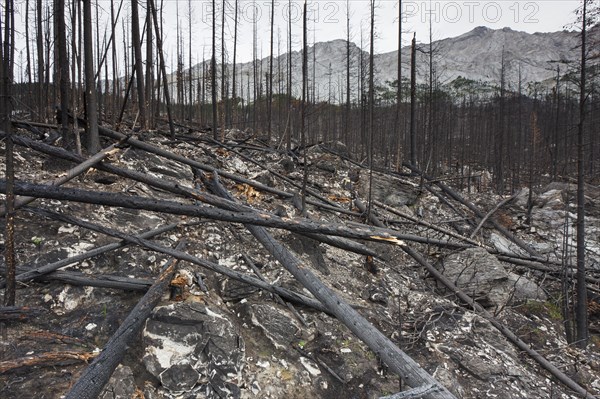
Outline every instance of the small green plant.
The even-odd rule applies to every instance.
[[[560,308],[555,302],[549,301],[539,301],[529,300],[520,306],[519,307],[524,314],[530,314],[535,315],[539,317],[546,317],[552,320],[562,320],[562,313]]]

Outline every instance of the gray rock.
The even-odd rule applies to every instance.
[[[335,162],[332,161],[327,159],[323,159],[325,160],[320,160],[316,162],[315,166],[323,171],[335,174],[337,170]]]
[[[511,205],[522,209],[527,209],[529,200],[529,188],[525,187],[527,188],[522,188],[513,200]],[[535,200],[535,195],[534,198]]]
[[[306,254],[315,268],[324,274],[329,276],[330,272],[323,255],[325,252],[319,242],[313,239],[292,233],[291,238],[288,242],[291,249],[299,254]]]
[[[410,185],[404,183],[400,180],[387,175],[373,174],[373,185],[372,192],[373,198],[395,208],[405,205],[414,205],[418,196],[418,189]],[[358,188],[359,195],[363,198],[368,198],[369,190],[369,173],[360,173]]]
[[[113,373],[109,381],[102,392],[99,396],[99,399],[131,399],[135,393],[136,386],[131,368],[127,366],[119,365]]]
[[[563,197],[563,192],[557,189],[553,189],[548,191],[541,194],[536,198],[535,205],[538,207],[547,209],[560,210],[565,208],[565,203]]]
[[[231,301],[240,300],[248,297],[259,291],[257,287],[235,280],[227,279],[223,279],[220,290],[222,299],[225,301]]]
[[[470,248],[458,253],[453,254],[447,257],[444,262],[444,275],[454,282],[457,286],[485,307],[496,307],[500,308],[511,302],[531,299],[546,300],[546,295],[536,284],[523,277],[505,270],[501,262],[482,248]]]
[[[252,177],[252,179],[257,181],[265,185],[273,187],[275,185],[275,181],[272,174],[268,171],[263,171]]]
[[[297,339],[297,335],[301,330],[301,326],[288,314],[287,310],[272,305],[260,304],[253,304],[248,307],[251,315],[252,324],[260,328],[266,336],[273,344],[276,348],[283,349],[288,348],[293,341]]]
[[[164,371],[159,376],[162,386],[172,392],[187,392],[193,389],[197,383],[200,375],[188,362],[181,362],[183,363],[173,365]]]
[[[492,245],[496,248],[496,250],[502,253],[515,254],[513,255],[527,256],[527,252],[522,249],[514,243],[506,238],[494,232],[490,233],[490,241]]]
[[[236,385],[237,378],[244,364],[245,354],[244,341],[237,333],[233,324],[225,314],[197,302],[187,302],[157,307],[148,321],[143,332],[145,351],[143,362],[149,372],[160,380],[164,388],[174,393],[190,392],[196,385],[201,384],[202,391],[207,392],[207,398],[239,398],[239,390]]]
[[[339,141],[335,141],[322,145],[327,149],[332,151],[345,157],[350,157],[350,154],[346,145],[343,143]]]

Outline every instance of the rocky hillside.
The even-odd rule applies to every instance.
[[[432,43],[437,78],[443,85],[460,77],[492,85],[499,85],[501,77],[502,57],[504,56],[506,79],[508,87],[517,90],[520,72],[523,87],[532,82],[545,82],[551,84],[556,77],[556,67],[560,66],[562,74],[568,69],[564,61],[578,60],[579,36],[577,32],[564,31],[532,34],[505,28],[496,30],[485,27],[478,27],[458,37],[437,40]],[[317,100],[337,102],[345,99],[346,77],[346,40],[335,40],[326,42],[319,42],[308,48],[310,92],[315,94]],[[248,93],[247,87],[252,87],[255,66],[258,76],[264,77],[269,70],[269,58],[265,57],[255,64],[250,62],[237,65],[239,87],[236,93],[245,99],[252,99],[254,95],[252,90]],[[398,51],[375,55],[376,79],[377,84],[384,85],[397,79]],[[420,50],[417,55],[417,80],[424,84],[429,78],[429,43],[417,43]],[[350,43],[351,59],[351,85],[357,88],[361,53],[366,64],[369,52],[363,51],[354,43]],[[288,53],[274,59],[274,87],[286,88]],[[302,56],[300,51],[294,51],[291,56],[294,96],[301,94]],[[402,48],[402,73],[404,77],[410,77],[410,45]],[[202,76],[202,63],[193,68],[195,76]],[[597,25],[590,33],[591,37],[597,37],[600,29]],[[209,71],[209,63],[205,63],[204,70]],[[263,92],[267,86],[263,80]],[[233,70],[229,64],[229,74]]]
[[[309,148],[306,165],[301,156],[280,153],[241,131],[228,131],[224,145],[190,127],[173,138],[154,132],[118,144],[102,162],[62,187],[17,184],[17,192],[43,197],[16,214],[16,240],[19,280],[16,309],[0,308],[0,398],[60,398],[77,385],[88,364],[106,354],[119,364],[100,396],[105,399],[146,398],[382,398],[410,389],[393,371],[401,363],[395,354],[404,353],[438,384],[426,387],[424,397],[439,397],[442,385],[455,398],[576,398],[600,394],[600,262],[600,188],[588,187],[587,222],[591,341],[585,352],[566,342],[562,311],[562,287],[572,290],[574,189],[570,184],[557,182],[535,190],[529,221],[526,190],[488,215],[503,199],[487,191],[488,173],[473,173],[460,192],[457,176],[443,176],[458,184],[453,188],[418,177],[409,170],[374,172],[370,219],[367,223],[362,207],[368,203],[369,172],[350,158],[339,142]],[[45,184],[66,173],[79,159],[42,142],[44,127],[19,128],[16,151],[18,181]],[[174,267],[168,287],[147,319],[133,320],[131,340],[119,351],[108,351],[123,332],[114,335],[155,280]],[[290,273],[295,268],[280,261],[284,253],[306,279],[314,277],[326,287],[319,292]],[[395,350],[385,354],[367,338],[375,333]],[[304,216],[300,189],[306,169],[309,178]],[[124,136],[103,129],[105,147]],[[240,222],[261,224],[268,240]],[[344,319],[338,308],[346,303],[353,318]],[[556,367],[554,375],[541,366],[540,359]],[[234,202],[224,199],[216,178]],[[316,300],[331,293],[332,302]],[[143,240],[131,237],[150,231]],[[1,175],[0,192],[6,189]]]

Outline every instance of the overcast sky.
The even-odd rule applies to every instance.
[[[429,22],[431,17],[434,40],[460,35],[478,26],[487,26],[494,29],[506,27],[531,33],[563,30],[576,18],[573,12],[581,2],[577,0],[564,0],[521,1],[513,0],[481,1],[472,0],[458,1],[437,1],[405,0],[402,5],[404,38],[403,45],[409,44],[412,32],[416,32],[418,42],[429,42]],[[269,54],[269,44],[270,0],[240,0],[239,5],[240,34],[238,60],[247,61],[252,60],[252,21],[257,20],[257,30],[263,58]],[[309,2],[309,43],[337,39],[346,39],[346,1],[320,0]],[[380,53],[393,51],[398,48],[397,34],[398,26],[398,2],[394,0],[378,0],[376,4],[376,34],[375,52]],[[292,11],[294,50],[301,47],[301,19],[302,1],[292,1],[291,8],[287,0],[275,1],[275,53],[277,53],[277,31],[281,36],[281,53],[286,51],[285,39],[288,27],[288,10]],[[206,46],[207,56],[210,46],[211,0],[192,0],[194,22],[192,32],[196,55],[202,59],[202,47]],[[364,33],[363,46],[368,49],[369,0],[350,0],[352,41],[359,45],[361,40],[361,26]],[[230,17],[226,23],[226,36],[233,33],[233,0],[227,0],[232,3],[227,6]],[[180,17],[187,28],[188,0],[179,0]],[[174,15],[175,0],[170,0],[166,3],[168,15]],[[232,51],[233,40],[228,39],[228,52]]]
[[[431,18],[434,40],[460,35],[482,25],[495,29],[506,27],[527,32],[546,32],[562,30],[575,20],[574,10],[579,6],[581,0],[547,0],[529,1],[507,0],[486,1],[472,0],[447,1],[435,0],[404,0],[402,4],[403,18],[403,45],[409,44],[413,32],[417,32],[417,40],[424,43],[429,42],[429,23]],[[191,5],[192,30],[192,58],[194,64],[210,57],[212,9],[212,0],[162,0],[164,9],[165,53],[169,71],[175,63],[177,12],[179,7],[180,29],[184,36],[184,60],[188,63],[189,9]],[[253,27],[256,20],[258,42],[258,57],[266,57],[269,53],[269,29],[271,0],[239,0],[238,63],[252,60]],[[309,43],[346,38],[347,0],[318,0],[308,2],[309,18]],[[291,10],[293,50],[301,49],[302,15],[302,0],[281,0],[275,2],[275,36],[274,53],[285,53],[287,49],[286,39],[288,32],[289,11]],[[376,5],[376,32],[375,53],[394,52],[398,47],[398,0],[377,0]],[[369,0],[350,0],[351,40],[360,46],[363,31],[363,49],[369,50]],[[21,24],[17,29],[17,76],[23,69],[25,53],[24,44],[25,1],[15,2]],[[233,41],[233,11],[234,0],[225,0],[227,13],[225,35],[227,44],[228,62],[232,61]],[[125,62],[122,56],[123,30],[129,30],[128,21],[130,17],[130,0],[124,0],[116,41],[119,46],[119,62]],[[110,34],[110,0],[92,1],[98,4],[99,26],[103,37],[105,30]],[[29,2],[31,9],[29,17],[30,29],[34,33],[34,2]],[[223,0],[216,0],[219,26]],[[146,0],[139,0],[141,18],[145,13]],[[121,1],[113,1],[116,9]],[[66,17],[70,20],[70,9]],[[159,5],[161,0],[154,0]]]

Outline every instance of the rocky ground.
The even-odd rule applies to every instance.
[[[100,398],[381,398],[407,388],[364,343],[335,318],[184,261],[180,262],[172,284],[117,368]],[[546,261],[538,263],[487,223],[473,236],[476,246],[459,237],[468,237],[480,221],[463,205],[421,185],[421,178],[404,174],[374,173],[373,211],[385,225],[410,235],[466,243],[467,249],[447,249],[431,244],[408,243],[427,257],[434,266],[534,349],[592,394],[600,394],[600,286],[600,188],[588,186],[586,235],[589,275],[591,343],[585,352],[567,344],[562,314],[563,285],[572,292],[572,279],[561,276],[561,263],[574,264],[574,185],[556,182],[536,189],[530,213],[525,189],[490,217],[533,247]],[[326,285],[351,305],[454,394],[458,398],[579,398],[504,337],[486,318],[459,300],[395,244],[362,242],[379,256],[373,258],[340,249],[289,231],[269,229],[273,235],[301,258]],[[135,246],[127,246],[62,268],[74,275],[111,279],[117,276],[139,285],[129,290],[66,284],[58,272],[41,280],[20,283],[16,303],[33,309],[28,319],[4,321],[0,338],[0,398],[61,398],[126,317],[171,257]],[[311,296],[253,237],[242,225],[146,211],[46,199],[31,204],[133,234],[177,222],[179,226],[152,239],[169,248],[186,239],[186,253]],[[158,134],[145,134],[140,140],[221,170],[293,194],[303,179],[303,160],[270,150],[241,131],[229,131],[226,141],[240,153],[209,142],[204,135],[187,133],[174,141]],[[116,239],[22,209],[16,216],[17,261],[22,271],[83,253]],[[357,211],[351,202],[355,196],[367,204],[369,171],[329,151],[345,154],[343,144],[311,147],[308,153],[309,187],[343,208]],[[205,189],[189,166],[131,147],[126,147],[110,157],[107,163],[200,190]],[[93,169],[67,183],[68,187],[172,200],[191,205],[199,203],[141,183]],[[282,197],[222,177],[223,184],[241,202],[258,210],[288,217],[299,217],[298,197]],[[23,147],[16,147],[16,170],[19,181],[49,182],[74,165]],[[342,213],[308,205],[308,219],[337,224],[366,223],[359,213]],[[461,194],[486,213],[504,199],[481,187]],[[18,133],[36,138],[24,129]]]

